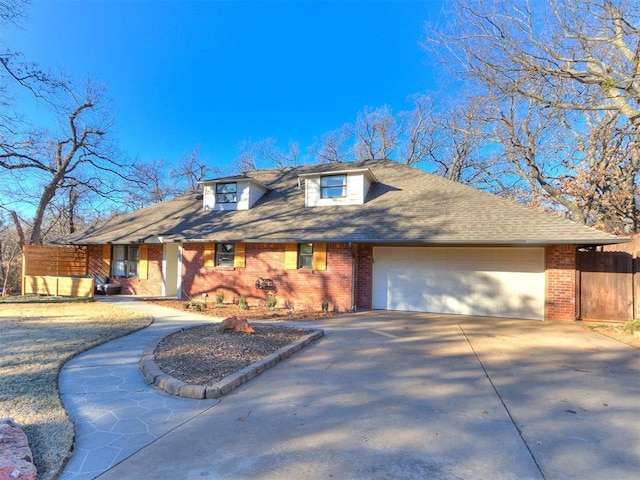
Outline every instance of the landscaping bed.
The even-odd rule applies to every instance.
[[[219,318],[226,318],[231,316],[235,316],[246,319],[249,321],[255,320],[266,321],[288,321],[293,322],[314,321],[321,318],[327,318],[339,314],[339,312],[327,312],[307,310],[297,310],[282,308],[277,308],[271,309],[264,306],[251,306],[246,309],[242,309],[238,304],[224,304],[220,307],[213,302],[204,303],[203,301],[189,301],[170,299],[148,299],[149,302],[163,306],[180,310],[186,310],[208,316]]]

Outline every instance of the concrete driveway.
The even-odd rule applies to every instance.
[[[364,312],[319,322],[327,336],[222,398],[221,402],[163,436],[101,475],[100,479],[333,479],[637,479],[640,465],[640,351],[597,334],[586,332],[580,325],[425,314],[385,312]]]

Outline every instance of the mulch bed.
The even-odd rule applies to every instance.
[[[272,325],[259,325],[251,324],[256,332],[252,334],[229,332],[222,333],[215,324],[194,327],[177,332],[165,337],[157,347],[154,353],[156,363],[162,371],[186,383],[196,385],[212,385],[226,377],[254,363],[270,354],[310,333],[310,331],[305,329]]]

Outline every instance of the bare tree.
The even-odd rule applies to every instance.
[[[296,166],[298,162],[299,146],[297,143],[290,140],[286,150],[279,147],[277,143],[277,139],[273,137],[269,137],[262,140],[256,144],[256,150],[262,162],[271,167],[280,168]]]
[[[617,216],[618,229],[633,232],[638,228],[637,200],[635,192],[640,158],[640,9],[637,3],[613,0],[547,0],[543,2],[483,0],[468,2],[462,0],[455,3],[451,11],[451,28],[444,31],[430,31],[432,46],[452,69],[466,78],[468,88],[474,88],[486,96],[486,103],[495,107],[490,116],[494,137],[504,149],[503,158],[509,160],[515,174],[525,180],[535,196],[540,194],[564,208],[578,221],[593,223],[596,219],[591,213],[593,206],[583,205],[567,193],[567,182],[587,178],[592,186],[610,184],[614,180],[606,176],[604,166],[617,159],[625,167],[617,170],[614,191],[627,193],[609,197],[623,203],[609,207]],[[602,141],[595,141],[605,131],[617,138],[613,141],[621,151],[600,150],[596,156],[592,150],[606,147]],[[576,138],[590,139],[591,144],[576,142]],[[601,178],[590,178],[598,171]]]
[[[2,0],[0,3],[0,24],[4,23],[8,23],[17,24],[24,18],[24,7],[28,2],[24,0]]]
[[[220,174],[219,169],[212,167],[201,161],[199,157],[200,153],[200,149],[196,148],[189,154],[179,160],[177,165],[168,172],[173,181],[177,181],[178,187],[177,194],[199,189],[199,182],[204,180],[211,176]]]
[[[440,142],[438,133],[436,130],[436,119],[433,113],[434,107],[433,101],[431,97],[427,95],[415,95],[411,97],[411,101],[414,108],[410,111],[402,112],[398,115],[398,121],[404,142],[403,140],[400,147],[400,160],[407,164],[414,164],[434,157],[434,153],[437,147]]]
[[[355,122],[351,127],[350,132],[355,141],[353,148],[353,157],[357,160],[390,158],[398,145],[398,138],[399,134],[397,124],[389,106],[384,106],[380,108],[365,107],[363,111],[359,113]]]
[[[343,126],[342,128],[325,133],[318,138],[314,139],[314,143],[309,149],[312,156],[316,163],[341,163],[347,161],[349,154],[347,144],[349,137],[347,126]]]
[[[4,124],[0,126],[0,168],[5,172],[21,172],[20,182],[30,183],[32,189],[41,187],[29,237],[25,241],[32,244],[42,243],[42,225],[47,208],[55,198],[58,191],[72,185],[81,184],[91,190],[101,192],[106,185],[101,176],[106,175],[120,176],[119,167],[113,157],[113,150],[107,136],[110,125],[110,120],[102,104],[102,90],[89,82],[81,96],[72,89],[71,83],[61,82],[56,89],[56,96],[48,97],[50,106],[61,121],[58,131],[34,128],[20,123]]]
[[[1,211],[0,213],[0,285],[2,289],[0,296],[4,296],[8,295],[10,291],[18,291],[20,283],[20,269],[19,260],[21,251],[19,238],[12,224]]]
[[[234,163],[235,170],[240,171],[249,171],[256,170],[260,168],[282,168],[298,165],[299,146],[297,142],[290,140],[286,149],[280,147],[276,138],[272,137],[268,137],[259,141],[247,140],[241,141],[238,145],[239,154]]]

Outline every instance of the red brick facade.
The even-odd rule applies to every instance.
[[[354,245],[355,259],[355,276],[356,280],[355,291],[355,308],[358,310],[364,310],[371,309],[373,304],[372,294],[373,290],[373,247],[370,245]]]
[[[577,316],[576,307],[576,247],[573,245],[556,245],[545,248],[546,258],[546,286],[545,299],[546,297],[545,319],[551,321],[575,321]]]
[[[278,307],[288,307],[298,309],[320,310],[325,299],[329,302],[329,309],[343,311],[352,309],[352,255],[347,244],[327,244],[326,270],[297,269],[291,270],[285,269],[285,244],[268,244],[246,244],[245,259],[245,267],[204,267],[204,244],[184,244],[182,259],[182,298],[201,298],[203,293],[207,293],[212,303],[218,292],[224,292],[224,303],[237,302],[241,295],[246,295],[249,305],[258,305],[265,302],[266,294],[255,286],[256,280],[261,277],[272,280],[277,288],[275,295]]]
[[[148,296],[158,296],[162,295],[162,271],[163,245],[159,244],[147,244],[147,275],[143,278],[117,278],[109,277],[112,282],[121,284],[121,294]],[[102,275],[110,275],[110,248],[105,252],[103,245],[90,245],[87,250],[88,260],[88,273]]]
[[[320,310],[324,300],[328,300],[330,309],[341,311],[371,309],[373,284],[373,249],[372,245],[339,243],[327,245],[326,270],[297,269],[285,270],[285,245],[280,243],[246,244],[245,267],[204,267],[204,244],[191,243],[182,245],[182,299],[201,298],[205,292],[213,303],[217,292],[223,292],[225,303],[236,302],[243,293],[251,306],[264,303],[266,296],[264,292],[255,287],[255,282],[259,277],[271,279],[277,288],[276,297],[278,307]],[[554,245],[546,248],[546,306],[545,319],[551,321],[574,321],[576,317],[576,248],[572,245]],[[147,249],[148,265],[146,278],[110,279],[121,284],[123,294],[162,296],[162,268],[163,248],[162,244],[148,244]],[[88,273],[108,275],[109,257],[103,246],[88,246]],[[355,270],[355,286],[353,276]]]

